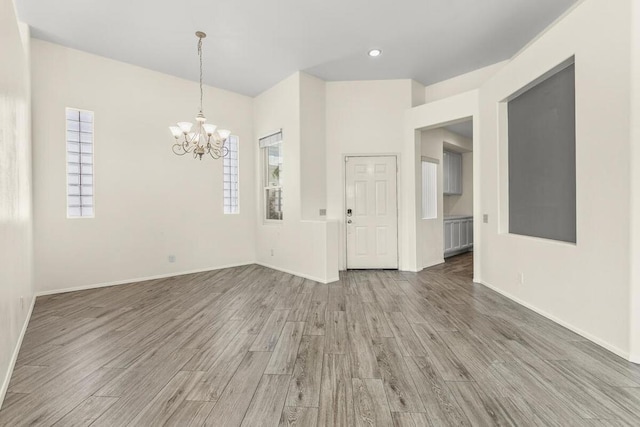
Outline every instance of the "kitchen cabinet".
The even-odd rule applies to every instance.
[[[449,256],[470,250],[473,248],[473,217],[469,216],[457,216],[453,217],[444,218],[444,255],[445,257]]]
[[[462,154],[450,151],[443,151],[443,193],[446,195],[462,195]]]

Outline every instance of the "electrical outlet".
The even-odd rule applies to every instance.
[[[168,262],[170,263],[174,263],[176,260],[176,256],[174,255],[169,255],[168,258]]]
[[[319,215],[322,216],[326,216],[326,211],[328,210],[324,209],[319,209]]]
[[[273,258],[274,255],[274,249],[271,249],[270,254]]]
[[[525,284],[525,279],[524,274],[525,273],[522,272],[518,273],[519,284],[522,286]]]
[[[489,215],[487,214],[483,214],[483,223],[488,223],[489,221]]]

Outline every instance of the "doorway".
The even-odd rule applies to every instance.
[[[424,166],[425,159],[430,159],[438,165],[437,172],[433,174],[437,182],[425,186],[430,181],[423,176],[421,192],[423,203],[426,197],[433,197],[435,207],[429,212],[425,212],[424,205],[421,219],[420,236],[422,247],[422,267],[426,268],[441,264],[447,260],[451,262],[456,255],[468,254],[463,258],[473,264],[473,255],[468,253],[473,251],[474,239],[473,131],[473,119],[465,119],[454,123],[430,128],[421,132],[421,154]]]
[[[398,269],[398,219],[397,196],[397,156],[347,156],[345,160],[345,212],[347,269]]]

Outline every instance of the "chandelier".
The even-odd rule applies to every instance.
[[[230,134],[230,130],[218,129],[216,125],[206,123],[206,118],[203,112],[203,86],[202,41],[206,36],[205,32],[198,31],[195,33],[198,38],[197,48],[199,57],[200,70],[199,88],[200,86],[200,110],[196,117],[195,130],[192,122],[178,122],[176,126],[170,126],[169,128],[176,141],[172,148],[174,153],[181,156],[189,153],[193,153],[193,157],[202,160],[203,155],[208,154],[215,159],[226,156],[229,151],[225,144]]]

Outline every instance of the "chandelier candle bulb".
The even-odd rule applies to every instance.
[[[176,126],[170,126],[169,128],[176,141],[172,148],[173,152],[177,155],[184,155],[188,153],[193,153],[194,158],[202,159],[205,154],[209,154],[212,158],[217,159],[221,157],[225,157],[228,153],[227,141],[232,131],[222,129],[216,130],[218,126],[206,123],[207,119],[203,112],[203,78],[202,41],[207,35],[199,30],[196,34],[198,41],[197,47],[199,56],[200,74],[199,84],[200,94],[200,108],[198,113],[195,118],[196,122],[194,128],[194,124],[189,122],[178,122]],[[183,136],[183,141],[179,141],[181,136]]]

